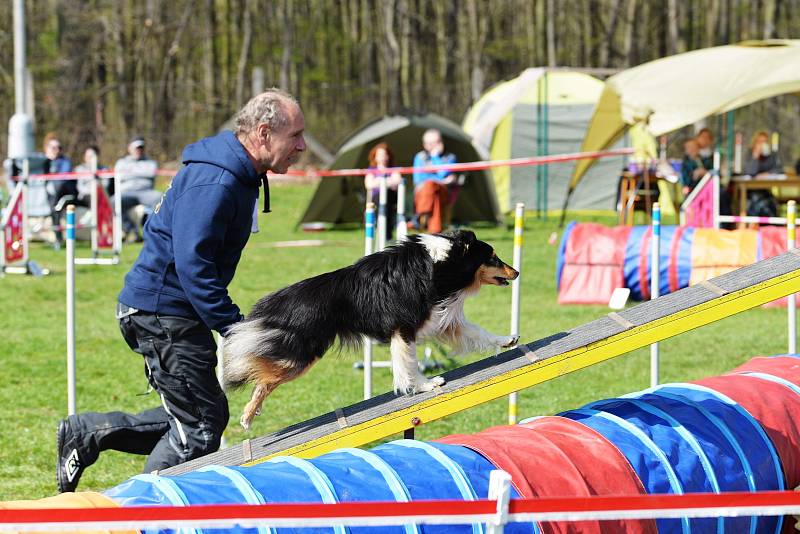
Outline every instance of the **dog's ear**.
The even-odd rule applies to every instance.
[[[469,253],[471,245],[473,245],[477,240],[476,236],[472,231],[466,230],[458,230],[453,235],[454,239],[458,244],[462,250],[462,254],[466,255]]]
[[[468,246],[472,244],[477,240],[476,236],[473,231],[467,230],[460,230],[460,237],[465,246],[469,247]]]

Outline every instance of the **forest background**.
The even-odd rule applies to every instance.
[[[332,152],[346,136],[365,121],[404,109],[435,112],[460,123],[466,110],[489,86],[534,66],[585,67],[599,69],[622,69],[679,52],[745,40],[800,37],[800,0],[289,0],[27,0],[27,60],[33,78],[37,148],[46,131],[59,132],[67,154],[76,159],[87,143],[100,144],[107,164],[123,153],[128,139],[136,133],[147,136],[150,154],[163,162],[176,161],[184,144],[214,133],[252,94],[254,66],[263,68],[265,85],[282,87],[297,96],[305,109],[308,132]],[[789,95],[758,102],[737,115],[737,128],[748,134],[760,127],[781,131],[784,161],[800,157],[800,97]],[[0,2],[0,118],[3,125],[14,112],[12,0]],[[697,72],[697,91],[714,91],[714,82]],[[7,153],[7,128],[0,126],[0,152]]]

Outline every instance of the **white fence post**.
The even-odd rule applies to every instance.
[[[504,526],[508,521],[510,494],[511,496],[511,475],[504,471],[500,470],[492,470],[490,474],[488,495],[488,499],[497,501],[496,515],[493,519],[487,522],[486,529],[486,534],[502,534],[504,530]]]

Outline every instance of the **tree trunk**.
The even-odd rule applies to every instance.
[[[554,0],[546,0],[546,8],[547,12],[546,17],[547,52],[548,67],[556,67],[555,32],[555,11]]]
[[[252,33],[252,21],[249,3],[245,3],[243,7],[242,38],[237,66],[235,82],[235,98],[236,108],[240,108],[244,103],[247,97],[245,96],[246,78],[246,71],[251,47]]]

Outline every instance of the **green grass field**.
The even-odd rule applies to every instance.
[[[66,415],[65,254],[38,242],[32,246],[32,258],[52,272],[44,278],[10,275],[0,279],[3,336],[0,344],[5,383],[0,392],[0,500],[39,498],[55,494],[55,432],[58,420]],[[143,395],[147,388],[141,357],[129,350],[119,332],[113,310],[126,273],[141,245],[128,245],[118,266],[77,266],[77,402],[79,411],[138,411],[156,406],[159,402],[155,394]],[[272,214],[261,216],[261,233],[252,236],[229,292],[245,312],[263,294],[298,280],[352,263],[363,253],[363,232],[359,230],[306,234],[294,227],[314,190],[313,186],[283,186],[272,188]],[[756,309],[661,343],[662,381],[686,381],[723,372],[755,355],[786,352],[786,312],[779,309]],[[226,436],[228,443],[235,443],[361,400],[362,372],[352,368],[360,354],[327,357],[306,376],[277,390],[267,401],[248,434],[236,422],[250,392],[244,390],[230,394],[231,417]],[[548,245],[548,238],[557,228],[557,220],[538,220],[530,215],[526,223],[522,282],[522,342],[532,341],[594,319],[609,311],[603,307],[565,307],[557,305],[554,274],[557,245]],[[520,393],[519,412],[521,417],[553,413],[591,401],[646,388],[649,380],[649,352],[644,349],[548,382]],[[446,434],[472,432],[506,422],[506,400],[500,399],[419,428],[418,439],[432,439]],[[466,305],[467,318],[500,334],[509,331],[511,288],[488,287]],[[79,490],[104,490],[140,472],[145,458],[108,451],[83,476]],[[501,258],[511,263],[513,233],[509,226],[477,230],[478,237],[493,244]],[[325,239],[326,246],[311,248],[274,248],[273,242],[302,239]],[[375,394],[390,390],[389,369],[376,369],[374,375]],[[79,243],[78,255],[88,255],[88,243]],[[386,347],[378,347],[377,358],[388,358]],[[471,354],[464,362],[481,357]]]

